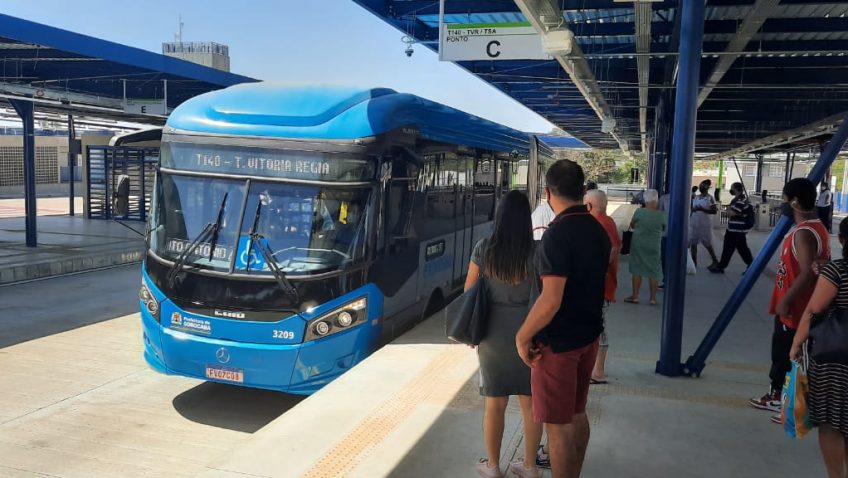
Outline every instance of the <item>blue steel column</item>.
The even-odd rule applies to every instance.
[[[26,101],[9,99],[9,101],[20,117],[23,125],[23,150],[25,194],[25,229],[26,247],[36,247],[37,243],[36,220],[37,212],[36,208],[35,167],[34,119],[34,107],[32,102]]]
[[[694,153],[701,52],[703,40],[705,6],[703,0],[681,2],[681,29],[679,47],[679,71],[675,102],[674,124],[669,184],[670,195],[669,230],[667,240],[667,262],[668,276],[665,281],[660,357],[655,372],[668,376],[677,376],[682,372],[681,359],[682,327],[685,298],[687,240],[690,190]]]
[[[759,253],[718,315],[714,323],[693,355],[688,359],[684,368],[684,374],[699,376],[705,365],[705,361],[755,283],[762,273],[769,260],[779,246],[783,238],[793,224],[792,219],[782,215]],[[819,184],[848,138],[848,114],[830,141],[808,176],[814,184]]]
[[[75,128],[73,116],[69,114],[68,117],[68,144],[69,148],[68,159],[69,185],[69,216],[75,216],[75,184],[74,179],[76,156],[74,143],[75,141]]]

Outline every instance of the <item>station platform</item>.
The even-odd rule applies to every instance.
[[[38,247],[30,248],[25,245],[25,226],[23,217],[0,218],[0,285],[96,269],[141,261],[143,257],[144,242],[143,237],[112,221],[88,220],[80,216],[73,217],[56,215],[44,215],[37,218]],[[138,230],[143,232],[144,225],[140,223],[129,223]]]
[[[769,421],[769,413],[751,408],[746,400],[766,392],[772,319],[766,312],[773,279],[764,274],[716,347],[700,379],[663,377],[653,373],[659,350],[661,309],[647,305],[647,292],[643,287],[641,304],[614,303],[609,310],[608,325],[611,342],[607,367],[611,383],[592,387],[588,409],[592,431],[583,477],[723,477],[770,478],[824,475],[814,433],[799,441],[786,437],[781,427]],[[485,454],[481,435],[482,400],[478,393],[477,358],[472,348],[450,343],[444,337],[443,314],[437,314],[254,434],[217,462],[212,462],[202,477],[474,477],[474,463]],[[702,268],[687,280],[687,308],[684,329],[683,354],[692,353],[743,273],[738,257],[724,275],[712,275]],[[523,454],[520,412],[514,398],[508,410],[501,466]],[[621,265],[618,297],[629,293],[630,284],[626,258]]]
[[[475,477],[474,464],[484,453],[481,430],[482,400],[478,393],[477,362],[474,350],[445,340],[442,314],[437,314],[377,352],[324,389],[308,398],[157,374],[142,359],[141,331],[136,300],[139,269],[130,266],[46,281],[14,284],[0,289],[0,424],[0,477],[111,478],[117,476],[234,477]],[[661,309],[647,305],[647,290],[643,289],[642,304],[614,303],[609,312],[610,349],[607,367],[611,383],[592,387],[588,410],[593,430],[583,477],[720,477],[789,478],[824,475],[815,433],[801,440],[788,439],[779,426],[769,422],[769,413],[749,408],[747,398],[765,393],[772,322],[766,311],[773,278],[766,271],[717,346],[700,379],[661,377],[653,372],[659,349]],[[702,266],[696,275],[687,277],[687,307],[684,328],[684,360],[695,348],[742,274],[738,256],[724,275],[709,274]],[[514,401],[508,409],[501,464],[521,456],[523,448],[519,409]],[[620,268],[618,298],[626,296],[630,285],[626,257]],[[752,232],[751,248],[759,248],[766,235]],[[85,291],[97,290],[97,301],[79,300]],[[832,235],[835,255],[841,250]]]

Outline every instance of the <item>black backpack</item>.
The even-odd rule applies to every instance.
[[[748,202],[746,202],[745,206],[742,210],[742,216],[743,222],[745,229],[753,229],[755,222],[755,212],[753,206]]]

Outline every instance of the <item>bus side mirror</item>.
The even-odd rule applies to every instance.
[[[113,210],[115,216],[127,216],[129,212],[129,200],[130,178],[128,175],[120,175],[118,178],[117,183],[113,192]]]

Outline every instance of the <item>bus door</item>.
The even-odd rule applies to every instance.
[[[474,243],[472,208],[473,204],[473,178],[474,158],[470,156],[459,156],[456,163],[456,173],[457,177],[456,188],[455,226],[456,230],[454,255],[455,259],[453,279],[455,284],[463,284]]]

